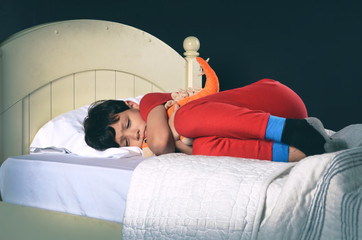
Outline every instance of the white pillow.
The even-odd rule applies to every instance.
[[[142,150],[137,147],[110,148],[104,151],[99,151],[92,148],[87,145],[84,139],[85,134],[84,133],[83,122],[87,114],[89,106],[84,106],[75,110],[67,112],[56,117],[48,122],[37,132],[30,146],[30,153],[47,152],[43,149],[50,149],[54,148],[59,149],[65,149],[65,152],[70,152],[81,156],[94,157],[109,157],[116,158],[133,156],[137,155],[142,156]],[[139,104],[142,96],[125,99],[135,102]]]

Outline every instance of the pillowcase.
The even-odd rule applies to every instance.
[[[45,124],[36,134],[30,146],[30,152],[33,153],[49,152],[53,149],[64,149],[64,152],[68,152],[82,156],[93,157],[102,157],[117,158],[135,156],[142,156],[142,150],[137,147],[110,148],[104,151],[100,151],[92,148],[87,145],[84,138],[85,136],[83,125],[83,121],[87,115],[89,106],[84,106],[77,109],[67,112],[56,117]],[[139,97],[125,99],[139,104],[142,96],[137,96]],[[123,98],[118,100],[124,100]]]

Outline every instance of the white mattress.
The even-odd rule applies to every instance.
[[[10,157],[3,163],[0,169],[0,190],[3,201],[11,203],[80,215],[117,222],[122,222],[123,218],[129,185],[134,168],[144,159],[141,157],[135,157],[118,159],[108,158],[96,158],[82,157],[70,154],[48,153],[42,154],[35,154]]]

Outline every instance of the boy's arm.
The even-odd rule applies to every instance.
[[[175,152],[175,142],[168,123],[168,118],[166,110],[163,105],[158,105],[152,109],[149,113],[147,117],[147,144],[150,149],[154,154],[158,155]]]

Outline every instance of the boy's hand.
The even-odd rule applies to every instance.
[[[190,155],[192,155],[192,146],[187,145],[185,144],[180,140],[178,141],[176,141],[176,149],[180,152]]]
[[[167,110],[175,104],[178,102],[174,100],[170,100],[166,102],[165,105],[164,104],[166,110]]]
[[[180,136],[176,130],[174,124],[174,118],[177,111],[180,107],[177,102],[176,104],[175,102],[175,108],[168,121],[169,126],[173,136],[174,140],[176,141],[180,140]]]
[[[194,95],[201,91],[201,88],[188,88],[185,90],[181,89],[180,88],[178,92],[172,92],[171,94],[172,100],[167,101],[164,106],[165,106],[166,110],[167,110],[175,104],[180,100]]]
[[[174,101],[178,101],[180,100],[194,95],[201,91],[201,88],[192,88],[190,87],[185,90],[183,89],[179,89],[177,92],[173,92],[172,91],[171,96]]]

